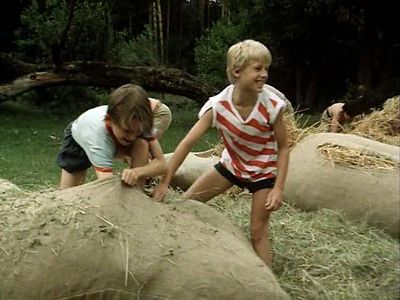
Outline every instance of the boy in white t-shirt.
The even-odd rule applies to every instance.
[[[130,163],[129,168],[123,170],[121,178],[124,182],[130,185],[138,184],[142,188],[147,177],[159,176],[166,172],[166,162],[160,145],[153,127],[153,113],[150,101],[146,92],[139,85],[127,84],[118,88],[111,93],[108,105],[96,107],[83,113],[65,129],[63,143],[57,157],[57,163],[62,169],[60,184],[60,188],[72,187],[82,184],[86,177],[87,170],[90,166],[94,167],[98,180],[113,175],[113,162],[115,158],[124,159],[128,156]],[[150,162],[149,157],[153,158]]]
[[[252,244],[256,252],[265,263],[270,266],[272,261],[269,242],[269,217],[271,212],[280,208],[283,200],[282,193],[287,172],[289,157],[289,150],[285,126],[282,116],[286,105],[284,101],[264,85],[268,77],[268,68],[271,62],[271,55],[268,49],[262,44],[253,40],[246,40],[232,46],[227,53],[227,74],[231,84],[220,93],[207,101],[199,113],[199,119],[176,149],[169,163],[167,172],[155,190],[153,196],[160,201],[165,195],[169,184],[173,176],[195,144],[208,129],[212,126],[218,129],[225,146],[220,162],[212,169],[200,177],[185,193],[185,197],[204,202],[225,191],[233,185],[237,185],[249,189],[253,196],[250,225]]]

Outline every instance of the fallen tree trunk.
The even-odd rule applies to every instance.
[[[1,102],[24,93],[34,88],[41,87],[61,85],[76,85],[105,87],[114,88],[129,82],[140,85],[145,89],[151,91],[169,93],[177,95],[185,96],[201,104],[205,102],[209,97],[217,92],[216,88],[205,83],[194,76],[182,70],[174,68],[137,66],[127,67],[107,64],[103,62],[70,62],[63,65],[56,70],[49,69],[38,72],[33,72],[18,78],[11,82],[0,86],[0,102]],[[34,70],[33,65],[27,65],[25,69],[21,67],[24,70]],[[19,74],[20,71],[13,70]]]
[[[8,82],[13,80],[18,77],[40,70],[43,66],[36,65],[19,60],[13,57],[9,54],[0,52],[0,82]],[[52,67],[47,66],[48,69]]]

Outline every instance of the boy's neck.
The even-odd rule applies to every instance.
[[[252,106],[256,104],[258,97],[258,93],[253,93],[245,91],[236,86],[235,86],[232,97],[232,100],[235,105],[244,106]]]

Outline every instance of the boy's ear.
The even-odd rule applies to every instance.
[[[236,69],[233,69],[232,74],[236,80],[237,79],[238,79],[240,75],[240,71],[242,71],[238,68],[234,68]]]

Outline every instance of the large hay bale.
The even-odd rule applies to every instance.
[[[399,161],[399,147],[385,144],[358,136],[347,134],[322,133],[309,136],[296,145],[291,154],[289,169],[285,190],[285,199],[302,209],[309,210],[315,210],[322,208],[337,209],[342,211],[352,219],[364,220],[369,224],[382,228],[395,237],[400,237],[400,201],[399,172],[397,168]],[[378,164],[367,166],[361,160],[359,165],[354,161],[350,163],[343,157],[343,163],[333,161],[324,155],[320,148],[328,144],[336,145],[349,150],[346,152],[358,151],[371,154],[370,157],[374,157],[379,160],[379,156],[384,161],[391,160],[395,167],[390,169],[378,169]]]
[[[176,172],[173,177],[171,181],[170,185],[176,188],[177,187],[183,190],[187,190],[198,178],[206,172],[213,168],[213,167],[219,160],[218,156],[213,155],[213,150],[209,150],[202,152],[190,152]],[[164,154],[167,161],[172,157],[173,153]]]
[[[7,180],[3,179],[0,178],[0,194],[5,193],[16,191],[15,192],[21,191],[21,189],[16,185]]]
[[[296,112],[292,114],[285,113],[283,116],[287,132],[288,144],[291,150],[295,147],[298,142],[307,136],[321,131],[321,129],[317,127],[317,123],[306,127],[307,126],[302,125],[300,121],[303,115]],[[309,120],[301,120],[306,122]]]
[[[10,199],[1,202],[0,222],[0,299],[287,299],[287,295],[280,287],[273,274],[257,256],[242,232],[221,214],[204,204],[189,201],[166,204],[155,202],[136,189],[123,186],[118,178],[107,179],[78,187],[50,193],[42,193],[21,199]]]
[[[396,96],[387,100],[386,100],[381,110],[377,110],[361,118],[358,118],[352,122],[344,132],[362,136],[378,141],[396,146],[400,146],[400,96]]]

